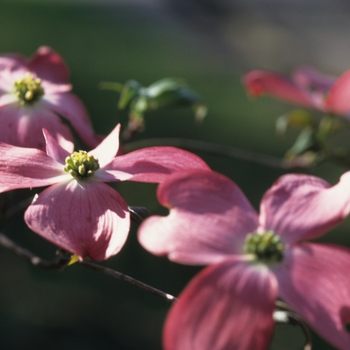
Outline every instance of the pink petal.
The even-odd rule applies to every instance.
[[[281,236],[285,242],[294,242],[301,239],[309,239],[321,236],[326,232],[341,222],[350,213],[350,172],[346,172],[340,179],[339,183],[332,187],[322,179],[312,176],[297,174],[291,174],[283,176],[267,191],[261,203],[260,218],[260,224],[263,229],[272,230]]]
[[[13,90],[15,82],[16,81],[23,79],[28,72],[28,69],[24,66],[19,65],[21,66],[15,66],[12,70],[8,69],[6,69],[0,70],[0,91],[4,93],[14,95],[17,100],[17,95],[13,94]]]
[[[65,165],[65,161],[66,157],[73,153],[74,148],[74,144],[71,142],[61,137],[57,140],[51,136],[51,134],[45,129],[43,129],[43,133],[46,141],[46,151],[47,155],[63,165]]]
[[[350,267],[350,250],[339,246],[326,245],[306,243],[302,243],[291,248],[284,261],[275,271],[280,288],[280,297],[286,302],[298,313],[325,339],[338,349],[348,350],[350,342],[350,333],[346,328],[350,322],[350,279],[349,275]]]
[[[87,146],[93,148],[97,146],[100,142],[100,138],[96,136],[93,129],[86,109],[82,102],[74,95],[70,93],[61,93],[63,94],[44,95],[42,101],[45,106],[55,112],[67,119],[72,125],[74,129]]]
[[[70,84],[62,84],[52,83],[48,81],[43,80],[41,84],[44,90],[44,94],[41,100],[51,98],[47,95],[64,93],[71,91],[72,87],[72,85]]]
[[[26,61],[25,60],[21,55],[15,54],[6,54],[1,56],[0,57],[0,70],[2,70],[6,69],[11,70],[17,68],[17,67],[26,65]]]
[[[150,147],[148,148],[140,149],[121,156],[117,156],[114,160],[104,167],[105,172],[99,172],[99,175],[103,181],[125,181],[125,180],[142,182],[159,183],[163,181],[172,173],[179,170],[200,169],[210,170],[207,164],[200,158],[194,154],[174,147]]]
[[[10,104],[18,102],[18,100],[17,96],[11,93],[12,94],[8,94],[6,93],[0,96],[0,108]]]
[[[318,101],[306,90],[292,81],[292,80],[281,74],[266,71],[254,70],[249,72],[244,76],[243,81],[249,93],[254,96],[258,97],[264,94],[268,94],[288,102],[306,107],[321,108]]]
[[[336,82],[331,89],[325,102],[326,109],[330,111],[341,115],[350,113],[350,70],[348,70],[340,76],[340,78]]]
[[[170,214],[166,217],[153,216],[145,220],[139,228],[138,237],[141,245],[152,253],[158,255],[168,255],[169,259],[183,264],[207,264],[215,262],[233,254],[237,254],[236,259],[244,259],[245,257],[242,253],[242,247],[247,234],[256,230],[258,225],[257,214],[239,188],[229,179],[217,173],[199,170],[174,173],[158,187],[158,199],[163,206],[170,207]]]
[[[36,73],[41,79],[51,81],[60,84],[64,84],[68,82],[69,78],[69,72],[67,67],[65,63],[59,55],[49,47],[41,46],[27,64],[28,69]]]
[[[24,69],[25,68],[21,66],[17,67],[17,66],[12,70],[8,69],[4,69],[0,70],[0,91],[1,93],[10,94],[16,97],[17,100],[17,98],[12,92],[12,90],[14,86],[15,81],[23,78],[28,71]]]
[[[45,151],[45,140],[42,133],[42,129],[45,128],[57,139],[71,141],[73,137],[68,126],[64,124],[57,115],[39,105],[26,107],[15,104],[11,104],[0,109],[0,120],[1,124],[0,133],[0,140],[13,145],[24,147],[37,148]]]
[[[94,157],[98,158],[101,169],[103,167],[112,161],[115,157],[116,156],[119,149],[119,140],[120,124],[118,124],[107,137],[103,139],[101,143],[94,149],[89,152],[89,154],[93,155]]]
[[[164,350],[212,350],[216,349],[225,350],[266,350],[270,343],[274,328],[274,323],[272,318],[277,291],[276,282],[274,278],[267,270],[250,268],[244,264],[235,262],[228,259],[218,264],[208,267],[195,277],[180,295],[179,299],[172,308],[166,320],[163,336]]]
[[[64,172],[62,164],[58,163],[43,152],[39,150],[35,149],[16,147],[0,142],[0,192],[3,192],[15,189],[38,187],[49,185],[70,179],[72,177]]]
[[[124,244],[128,235],[130,223],[129,213],[127,205],[121,196],[107,184],[90,181],[79,183],[73,180],[67,183],[54,185],[42,192],[34,203],[25,211],[25,221],[32,230],[54,244],[83,258],[88,257],[95,260],[104,260],[118,253]]]
[[[323,93],[327,93],[334,84],[337,79],[332,76],[327,75],[319,72],[311,67],[303,66],[305,67],[300,67],[296,69],[293,73],[293,80],[298,84],[306,89],[311,90],[315,90]]]

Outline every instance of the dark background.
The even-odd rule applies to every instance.
[[[163,77],[182,77],[202,97],[210,111],[202,126],[195,125],[192,111],[188,109],[155,112],[147,116],[145,132],[135,139],[149,139],[157,137],[187,138],[231,146],[280,157],[292,144],[297,132],[290,131],[283,140],[275,135],[275,119],[292,108],[271,98],[262,98],[255,102],[248,98],[241,84],[241,76],[250,69],[261,68],[289,73],[297,65],[308,64],[330,74],[338,75],[350,67],[349,22],[349,4],[344,0],[275,1],[270,0],[202,1],[198,0],[132,1],[33,1],[1,0],[0,5],[0,53],[18,52],[29,58],[41,44],[54,48],[66,61],[70,69],[73,90],[87,106],[97,133],[108,134],[118,121],[125,125],[127,115],[116,110],[118,94],[98,89],[100,81],[125,81],[133,78],[146,86]],[[61,271],[44,271],[32,266],[0,247],[0,349],[29,349],[123,349],[160,349],[162,325],[170,304],[133,286],[75,265]],[[133,224],[129,239],[122,253],[102,263],[176,296],[199,268],[178,265],[153,256],[142,249],[136,239],[137,226]],[[262,195],[284,171],[252,163],[200,153],[212,168],[230,177],[240,186],[257,209]],[[3,226],[2,231],[22,245],[48,259],[54,256],[55,248],[27,229],[20,214]],[[163,212],[156,200],[154,184],[122,183],[114,186],[130,205],[146,206],[152,213]],[[271,350],[293,350],[302,348],[303,334],[296,326],[278,326]],[[326,162],[307,173],[316,174],[335,184],[345,169]],[[321,240],[350,245],[349,224],[349,219]],[[315,336],[313,349],[333,349]],[[28,191],[15,191],[14,200],[29,195]]]

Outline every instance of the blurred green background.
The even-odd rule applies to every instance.
[[[125,126],[127,115],[117,111],[118,93],[97,89],[100,81],[117,81],[122,83],[130,79],[135,79],[146,86],[163,77],[181,77],[201,96],[208,107],[209,113],[201,126],[195,125],[192,111],[188,109],[155,112],[146,116],[146,130],[136,139],[150,139],[158,137],[187,138],[231,146],[280,157],[292,144],[297,133],[291,131],[282,139],[275,136],[275,118],[290,110],[290,106],[269,98],[262,98],[254,102],[248,98],[241,84],[241,77],[248,69],[261,68],[278,70],[287,73],[300,64],[311,64],[321,70],[337,75],[347,68],[349,49],[345,44],[347,6],[345,2],[337,1],[336,6],[325,1],[294,2],[260,1],[202,1],[198,0],[138,1],[33,1],[1,0],[0,5],[0,53],[17,52],[29,58],[40,45],[51,46],[65,59],[70,69],[74,93],[80,97],[88,108],[97,133],[106,134],[120,121]],[[28,264],[4,249],[0,247],[0,349],[34,349],[123,349],[160,350],[162,325],[170,304],[133,286],[75,265],[61,271],[43,271]],[[149,254],[140,247],[136,238],[137,225],[133,225],[128,242],[120,254],[102,264],[129,275],[176,296],[200,268],[177,265]],[[243,161],[210,155],[199,153],[213,169],[227,175],[237,183],[257,209],[261,196],[284,171]],[[27,229],[20,213],[17,217],[4,225],[1,230],[17,242],[47,259],[54,257],[55,248]],[[165,213],[156,200],[154,184],[122,183],[114,186],[130,205],[146,206],[152,213]],[[289,326],[278,326],[271,350],[293,350],[302,348],[303,336],[300,328]],[[309,170],[334,184],[346,169],[325,162],[316,169]],[[326,236],[321,240],[350,245],[349,219]],[[314,335],[314,349],[333,349]],[[28,191],[16,191],[13,198],[29,195]]]

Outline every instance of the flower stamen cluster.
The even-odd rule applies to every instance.
[[[64,166],[64,170],[68,173],[74,178],[79,180],[90,177],[94,174],[95,171],[99,169],[99,164],[98,159],[91,155],[90,155],[85,151],[80,150],[79,152],[74,152],[69,156],[65,160],[66,165]]]
[[[282,261],[283,257],[284,245],[281,238],[272,231],[266,231],[262,234],[255,232],[247,235],[244,246],[244,253],[253,255],[256,261],[266,263],[273,263]]]
[[[15,81],[14,86],[14,92],[17,97],[20,104],[23,105],[28,105],[32,104],[40,99],[44,94],[44,90],[41,84],[41,78],[34,78],[31,73],[27,72],[23,79]]]

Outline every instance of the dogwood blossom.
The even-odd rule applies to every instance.
[[[23,188],[41,187],[49,185],[28,208],[25,213],[25,221],[31,229],[46,239],[60,247],[83,258],[88,257],[95,260],[103,260],[117,253],[123,245],[127,237],[130,223],[128,207],[123,198],[112,188],[103,182],[132,181],[160,183],[172,172],[185,169],[209,169],[205,162],[195,155],[183,150],[172,147],[153,147],[141,149],[121,156],[116,156],[119,146],[119,138],[120,124],[94,149],[89,152],[81,151],[73,152],[73,147],[69,150],[64,149],[51,135],[48,131],[44,130],[46,142],[46,153],[37,149],[17,147],[0,142],[0,192]]]
[[[158,255],[167,255],[170,260],[184,264],[210,265],[195,276],[179,297],[170,311],[164,327],[164,349],[169,350],[209,350],[218,349],[251,350],[264,350],[268,348],[274,329],[273,312],[276,299],[281,298],[309,323],[318,333],[337,348],[345,350],[349,348],[350,334],[347,328],[350,321],[350,250],[336,245],[306,242],[306,240],[318,237],[342,221],[350,212],[350,172],[344,174],[338,183],[333,187],[323,180],[314,176],[291,174],[283,176],[271,187],[263,197],[258,215],[237,185],[227,178],[215,172],[187,171],[172,175],[158,187],[158,198],[161,204],[171,209],[167,217],[153,216],[145,220],[139,228],[138,236],[141,244],[152,253]]]
[[[8,55],[0,56],[0,141],[22,147],[32,147],[45,150],[45,141],[41,129],[46,128],[57,140],[65,139],[73,141],[69,127],[62,122],[59,116],[66,118],[83,141],[90,147],[94,147],[100,142],[95,135],[86,110],[82,102],[70,92],[72,86],[68,83],[69,73],[65,63],[59,55],[48,47],[40,47],[31,59],[27,61],[21,55]]]
[[[334,77],[322,74],[315,70],[309,67],[300,67],[294,71],[291,77],[288,77],[279,73],[261,70],[253,70],[249,72],[244,76],[243,81],[248,92],[253,96],[257,97],[264,94],[268,94],[288,102],[305,107],[312,108],[325,112],[329,112],[350,117],[350,71],[346,71],[337,79]]]

